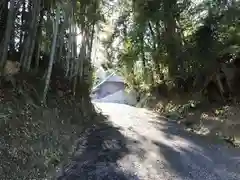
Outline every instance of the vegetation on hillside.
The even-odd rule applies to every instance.
[[[196,102],[206,100],[211,103],[216,102],[219,104],[232,102],[234,104],[239,101],[239,83],[240,41],[240,2],[236,0],[203,0],[199,1],[191,0],[142,0],[134,1],[119,0],[115,2],[116,18],[113,18],[113,30],[111,34],[102,40],[105,48],[107,61],[102,65],[106,68],[113,68],[119,71],[126,79],[131,88],[140,91],[145,96],[149,93],[156,97],[153,103],[161,104],[157,108],[165,111],[166,109],[177,110],[181,115],[178,116],[188,115],[188,112],[195,108]],[[206,105],[208,111],[212,111],[212,105]],[[201,119],[197,115],[194,119]]]
[[[209,85],[212,80],[224,98],[230,92],[234,91],[232,86],[233,74],[228,72],[236,68],[239,57],[239,46],[240,42],[239,29],[239,1],[221,1],[207,0],[197,1],[189,0],[179,1],[175,0],[167,1],[163,0],[159,1],[155,0],[151,1],[146,0],[134,1],[129,1],[119,0],[115,6],[118,11],[119,17],[113,20],[114,32],[102,41],[107,50],[106,56],[109,60],[103,65],[112,68],[118,69],[127,79],[133,88],[143,89],[148,86],[154,87],[161,83],[166,83],[171,81],[178,91],[183,91],[187,92],[200,91]]]
[[[92,85],[92,67],[91,62],[94,37],[96,32],[100,28],[99,23],[104,20],[102,16],[100,7],[103,1],[95,0],[86,1],[82,0],[5,0],[0,2],[0,65],[1,83],[0,94],[1,98],[0,119],[1,143],[0,154],[0,173],[1,179],[52,179],[56,175],[55,170],[59,167],[61,162],[66,162],[73,149],[74,143],[83,127],[78,125],[92,123],[95,118],[95,112],[89,96],[89,92]]]

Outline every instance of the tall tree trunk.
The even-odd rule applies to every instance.
[[[25,67],[28,72],[30,69],[30,67],[32,59],[33,51],[34,53],[35,44],[37,29],[39,23],[38,19],[39,17],[41,0],[34,0],[33,5],[32,12],[33,10],[32,14],[33,16],[32,20],[33,19],[31,24],[29,38],[29,47],[30,49],[28,51],[25,62]]]
[[[39,62],[41,49],[42,41],[42,32],[43,20],[44,10],[42,6],[40,13],[40,18],[37,30],[37,39],[35,45],[36,56],[35,59],[35,72],[37,72],[39,67]]]
[[[9,42],[12,29],[12,27],[14,19],[14,10],[15,0],[10,0],[10,7],[8,15],[7,23],[7,27],[6,27],[4,39],[2,44],[1,45],[1,50],[2,48],[1,54],[1,58],[0,67],[4,67],[7,59],[8,45]]]
[[[63,51],[65,47],[64,46],[64,38],[65,34],[63,33],[65,33],[66,25],[66,21],[65,21],[58,27],[60,28],[59,39],[60,42],[58,56],[59,62],[60,64],[64,64],[62,56],[63,56]]]
[[[161,71],[160,70],[158,59],[158,55],[159,57],[158,53],[157,44],[158,44],[157,42],[157,38],[153,30],[151,23],[150,22],[148,23],[149,29],[153,38],[153,48],[154,52],[152,54],[152,58],[155,66],[155,70],[158,76],[159,74],[160,76]]]
[[[177,0],[164,0],[164,15],[165,37],[164,42],[166,46],[168,54],[169,68],[169,74],[172,78],[173,77],[179,74],[182,70],[183,64],[182,60],[180,56],[181,48],[181,42],[176,31],[177,28],[176,19],[177,14],[176,11],[178,7],[177,6]]]
[[[9,12],[8,7],[8,1],[1,1],[0,4],[0,28],[1,26],[0,31],[0,44],[3,41],[4,37],[7,24],[8,12]]]
[[[26,15],[26,1],[24,0],[23,1],[21,16],[21,21],[20,34],[19,47],[19,51],[21,52],[23,48],[23,44],[24,34],[25,29],[23,27],[25,26],[26,22],[23,21],[27,18],[25,17]]]
[[[51,50],[51,53],[48,67],[47,74],[45,82],[45,86],[44,88],[42,100],[43,104],[47,103],[46,102],[46,98],[49,87],[50,81],[51,76],[52,72],[54,57],[56,48],[56,44],[58,32],[60,16],[60,8],[58,4],[57,6],[56,17],[54,30],[53,39]]]
[[[143,69],[143,77],[147,76],[146,69],[146,62],[144,48],[144,34],[145,33],[141,32],[140,37],[140,42],[141,40],[140,44],[141,48],[140,49],[141,57]]]
[[[9,48],[10,53],[14,53],[16,51],[15,48],[15,25],[14,27],[15,23],[15,20],[12,21],[13,25],[12,23],[12,28],[10,37]],[[16,10],[18,9],[14,9],[14,12],[18,11]]]

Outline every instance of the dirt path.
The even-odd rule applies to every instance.
[[[231,149],[226,147],[220,143],[209,141],[195,135],[189,134],[181,129],[178,125],[163,120],[153,113],[144,109],[139,109],[125,105],[106,103],[97,103],[96,105],[102,109],[103,113],[108,116],[108,120],[100,127],[90,129],[80,141],[79,151],[77,153],[72,165],[66,168],[65,174],[58,180],[96,180],[117,180],[169,180],[240,180],[240,151],[236,149]]]

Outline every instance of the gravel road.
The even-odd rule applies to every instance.
[[[96,103],[96,106],[100,108],[106,117],[106,122],[99,126],[90,128],[82,137],[79,141],[79,146],[72,164],[65,168],[65,173],[57,180],[240,180],[240,150],[227,147],[218,141],[211,140],[186,132],[178,125],[172,122],[167,121],[150,111],[121,104],[105,103]]]

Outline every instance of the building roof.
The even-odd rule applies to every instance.
[[[114,73],[112,73],[104,79],[104,80],[94,87],[93,86],[92,92],[96,91],[100,86],[106,82],[115,82],[124,83],[124,79],[121,77],[117,75],[113,72]]]
[[[113,75],[109,77],[105,82],[119,82],[124,83],[124,79],[121,77],[117,75]]]

